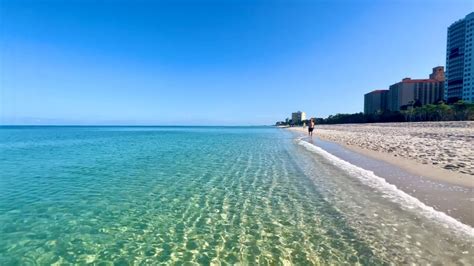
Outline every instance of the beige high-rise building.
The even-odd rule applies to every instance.
[[[433,73],[429,75],[429,79],[431,79],[444,82],[445,80],[445,74],[444,67],[442,66],[437,66],[432,69]]]
[[[404,78],[402,81],[390,86],[387,99],[387,108],[391,111],[399,111],[413,104],[418,100],[422,105],[429,104],[433,104],[443,100],[444,92],[444,67],[434,67],[429,79],[418,79]]]
[[[301,124],[302,122],[302,121],[306,120],[306,113],[304,112],[299,111],[292,113],[292,123],[295,124]]]

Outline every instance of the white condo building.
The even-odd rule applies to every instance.
[[[463,19],[457,21],[448,27],[447,40],[446,68],[445,95],[445,100],[448,102],[455,102],[458,100],[463,100],[467,102],[474,102],[474,53],[473,44],[474,22],[474,12],[472,12]]]
[[[306,113],[304,112],[299,111],[292,113],[292,120],[293,124],[299,124],[303,122],[305,119],[306,121]]]

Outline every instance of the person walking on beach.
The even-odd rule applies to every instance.
[[[308,126],[308,135],[312,137],[314,128],[315,125],[314,120],[315,119],[311,118]]]

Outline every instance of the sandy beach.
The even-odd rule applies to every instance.
[[[474,187],[474,140],[474,121],[456,121],[454,122],[430,122],[408,123],[355,124],[333,125],[316,125],[314,136],[322,139],[339,143],[352,150],[380,160],[388,162],[415,174],[458,185]],[[299,127],[289,129],[306,133],[306,129]]]

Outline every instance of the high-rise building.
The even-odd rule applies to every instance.
[[[441,81],[445,81],[445,74],[444,67],[442,66],[437,66],[432,69],[433,72],[429,76],[430,79]]]
[[[440,66],[432,68],[432,74],[429,75],[429,77],[432,82],[415,83],[415,89],[414,96],[416,101],[418,100],[421,105],[431,104],[438,103],[444,99],[444,88],[445,76],[444,67]]]
[[[404,78],[401,82],[391,85],[387,97],[387,109],[391,111],[399,111],[411,105],[415,104],[417,100],[423,105],[436,103],[444,99],[444,68],[440,66],[433,68],[433,72],[430,76],[430,79],[418,79]]]
[[[368,93],[364,95],[364,113],[367,114],[373,114],[387,110],[387,102],[388,94],[389,90],[375,90],[373,91]]]
[[[455,102],[459,100],[463,100],[469,102],[474,102],[474,68],[471,64],[474,62],[473,45],[474,21],[474,12],[472,12],[463,19],[457,21],[448,27],[447,36],[446,70],[446,76],[445,93],[444,98],[449,103]]]
[[[393,111],[401,111],[402,107],[414,103],[414,89],[415,81],[410,78],[404,78],[402,81],[394,84],[389,87],[388,100],[388,110]]]
[[[306,116],[305,112],[298,111],[293,113],[292,114],[292,123],[295,124],[301,124],[302,122],[302,121],[306,120]]]
[[[430,104],[434,104],[438,103],[444,99],[444,82],[424,82],[422,83],[415,83],[415,87],[414,98],[415,102],[419,100],[419,104],[423,105]]]

